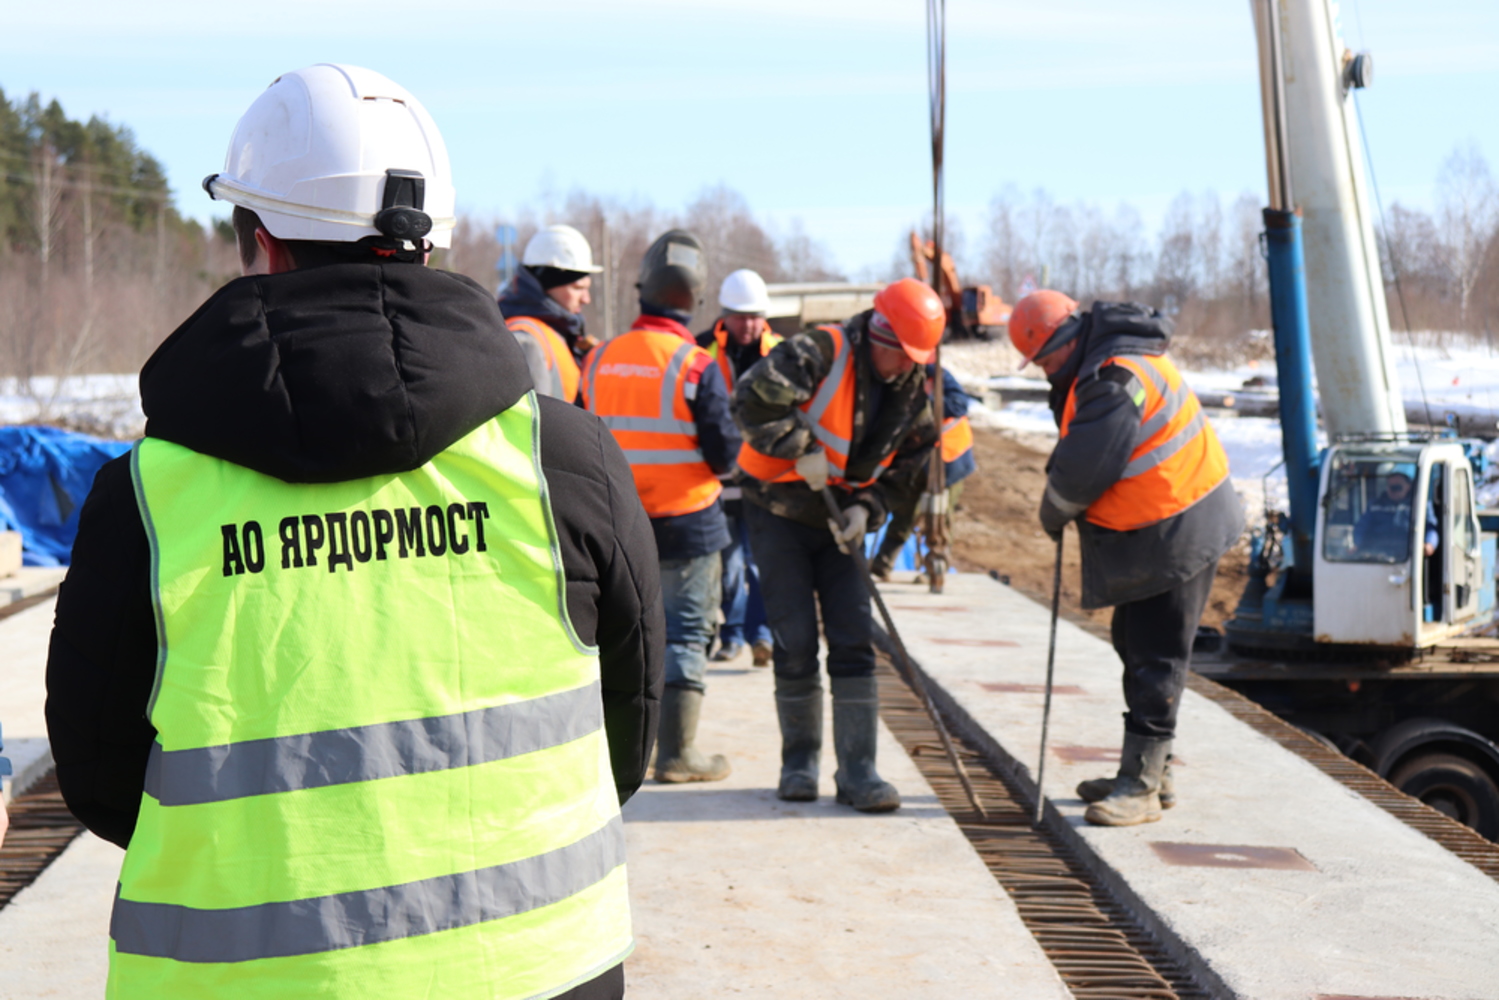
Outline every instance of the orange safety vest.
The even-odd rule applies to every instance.
[[[853,361],[854,348],[841,327],[834,325],[818,327],[832,336],[835,349],[834,363],[813,396],[798,407],[808,416],[816,437],[823,446],[831,467],[830,484],[848,485],[857,488],[869,485],[894,461],[894,451],[882,460],[869,481],[849,484],[844,478],[851,442],[857,383],[856,365]],[[778,482],[803,481],[795,469],[795,460],[774,458],[756,450],[746,440],[738,455],[738,465],[745,473],[763,481]]]
[[[689,514],[711,506],[723,489],[701,453],[696,424],[687,401],[695,398],[702,372],[713,362],[705,351],[675,334],[650,330],[632,330],[595,348],[585,360],[582,378],[583,405],[601,418],[623,450],[630,465],[637,491],[648,515],[653,518]]]
[[[569,402],[576,402],[579,387],[580,370],[564,338],[546,323],[531,317],[517,317],[506,320],[507,327],[514,332],[524,331],[534,337],[542,347],[547,360],[548,369],[559,371],[562,386],[563,398]]]
[[[732,393],[735,379],[732,363],[727,349],[728,335],[721,317],[713,328],[714,343],[705,349],[718,365],[723,376],[726,388]],[[777,344],[785,338],[772,332],[767,328],[760,336],[760,354],[763,358]]]
[[[973,430],[968,417],[964,416],[945,419],[942,426],[941,441],[941,450],[944,463],[950,464],[972,449],[974,444]]]
[[[1139,440],[1120,478],[1086,509],[1085,516],[1090,523],[1123,532],[1153,524],[1184,511],[1221,484],[1229,475],[1228,459],[1195,394],[1185,383],[1178,369],[1163,356],[1116,356],[1103,363],[1121,366],[1134,374],[1144,388]],[[1076,384],[1067,397],[1059,434],[1065,439],[1076,409]]]

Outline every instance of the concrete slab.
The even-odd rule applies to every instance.
[[[626,808],[632,895],[639,946],[628,967],[631,995],[669,1000],[740,993],[785,998],[853,997],[910,1000],[995,997],[1064,998],[1070,995],[1005,896],[893,737],[881,728],[881,772],[902,791],[907,806],[893,815],[867,817],[833,803],[831,731],[828,735],[822,800],[812,804],[784,804],[773,796],[779,765],[779,741],[769,671],[751,669],[747,653],[739,661],[712,670],[700,744],[730,754],[736,770],[728,781],[710,785],[645,787]],[[123,852],[87,833],[0,913],[0,998],[97,998],[103,994],[109,912]],[[7,739],[42,733],[43,676],[52,602],[0,621],[6,669],[0,671],[0,703]]]
[[[108,958],[108,926],[123,850],[86,832],[65,850],[32,885],[21,891],[0,912],[0,1000],[97,1000],[104,995]]]
[[[48,600],[0,620],[0,701],[0,721],[8,747],[11,740],[29,737],[45,737],[47,733],[44,714],[45,694],[45,667],[56,599]]]
[[[1176,784],[1180,804],[1159,823],[1118,829],[1088,827],[1073,789],[1081,779],[1113,773],[1121,734],[1120,665],[1109,644],[1064,621],[1060,624],[1046,793],[1075,836],[1172,933],[1228,995],[1265,1000],[1302,1000],[1319,995],[1477,999],[1499,993],[1499,884],[1208,701],[1187,690],[1180,714]],[[911,654],[951,698],[997,744],[1034,775],[1043,699],[1049,610],[982,575],[949,576],[945,595],[931,595],[922,587],[896,584],[882,588]],[[1162,844],[1185,844],[1209,865],[1169,863],[1173,852]],[[1259,867],[1256,861],[1279,859],[1275,867]]]
[[[0,608],[39,594],[60,584],[67,572],[67,567],[23,567],[10,574],[0,577]]]
[[[882,727],[878,752],[881,774],[899,788],[906,804],[898,813],[869,817],[833,803],[831,731],[826,734],[821,800],[807,804],[782,803],[773,795],[779,772],[779,739],[769,670],[752,670],[748,656],[711,672],[698,745],[730,756],[735,772],[723,783],[669,786],[648,783],[625,807],[631,886],[638,949],[626,966],[631,995],[669,1000],[735,995],[800,998],[858,997],[909,1000],[994,997],[1062,998],[1070,995],[1016,912],[896,740]]]

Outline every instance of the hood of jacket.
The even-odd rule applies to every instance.
[[[1173,331],[1172,321],[1152,307],[1132,302],[1119,303],[1096,301],[1082,317],[1083,327],[1077,338],[1077,348],[1063,368],[1050,378],[1051,388],[1049,403],[1058,421],[1068,393],[1077,381],[1086,381],[1096,375],[1100,367],[1111,358],[1120,355],[1161,355],[1168,349]]]
[[[140,384],[147,434],[294,483],[336,482],[415,469],[524,396],[533,387],[525,359],[489,294],[467,277],[411,264],[336,264],[232,281],[213,295],[157,349],[141,371]]]
[[[563,336],[571,349],[577,339],[584,334],[584,323],[582,313],[569,313],[557,301],[547,294],[536,277],[525,266],[517,269],[515,278],[499,298],[499,307],[505,318],[531,317],[546,323]]]

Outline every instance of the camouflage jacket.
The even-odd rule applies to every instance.
[[[858,490],[838,490],[843,505],[859,502],[871,510],[870,528],[878,526],[891,508],[924,490],[930,453],[938,438],[925,386],[924,370],[918,365],[891,383],[881,383],[873,368],[865,328],[871,313],[865,311],[843,325],[855,351],[856,397],[848,475],[855,482],[869,479],[886,456],[895,453],[895,460],[873,485]],[[732,411],[746,442],[767,456],[792,460],[812,449],[816,442],[808,416],[798,407],[812,398],[834,362],[834,342],[827,332],[813,327],[783,341],[739,378],[733,394]],[[802,482],[767,483],[743,475],[745,499],[789,519],[814,527],[825,527],[828,519],[825,503]]]

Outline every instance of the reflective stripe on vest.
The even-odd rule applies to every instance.
[[[510,331],[524,331],[533,336],[542,347],[548,368],[557,371],[560,379],[564,399],[569,402],[576,402],[580,378],[580,370],[565,339],[549,325],[532,317],[518,317],[505,320]]]
[[[1114,530],[1130,530],[1154,524],[1187,509],[1222,483],[1229,475],[1228,460],[1196,397],[1172,362],[1162,356],[1117,356],[1103,363],[1127,368],[1139,380],[1144,392],[1138,441],[1120,478],[1085,510],[1087,521]],[[1076,409],[1075,383],[1065,403],[1060,435],[1065,438]]]
[[[157,731],[137,825],[124,860],[111,925],[109,998],[328,997],[411,996],[477,998],[548,996],[617,965],[632,947],[620,818],[603,725],[597,650],[582,645],[568,621],[560,553],[541,467],[536,396],[531,394],[415,471],[332,484],[292,485],[154,438],[137,444],[131,465],[150,544],[160,657],[148,717]]]
[[[831,468],[829,483],[859,487],[873,483],[894,460],[894,450],[881,460],[870,479],[859,483],[850,483],[844,478],[853,430],[854,409],[857,399],[857,370],[853,360],[854,348],[841,327],[829,325],[818,328],[832,336],[835,354],[830,370],[810,399],[798,406],[807,416],[816,438],[823,447]],[[756,450],[746,441],[740,449],[738,464],[746,473],[762,481],[785,482],[802,481],[802,477],[794,471],[795,460],[773,458]]]
[[[631,467],[636,488],[646,512],[651,517],[677,516],[708,508],[721,493],[721,485],[703,457],[688,400],[695,398],[701,371],[712,362],[706,352],[674,334],[636,329],[595,348],[586,361],[583,376],[583,399],[586,407],[601,418],[621,447]]]
[[[728,336],[723,319],[719,318],[712,331],[714,342],[705,349],[717,364],[724,379],[726,388],[732,393],[736,378],[727,348]],[[761,357],[765,357],[775,345],[785,339],[767,328],[761,333],[759,346]]]
[[[972,449],[974,442],[972,427],[969,418],[965,416],[945,419],[943,423],[941,438],[942,460],[949,465]]]

